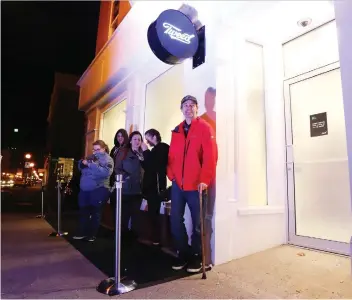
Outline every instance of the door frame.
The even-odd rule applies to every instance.
[[[294,167],[293,140],[292,133],[291,104],[290,85],[303,81],[340,68],[340,62],[336,62],[331,64],[324,66],[306,73],[284,81],[284,96],[285,118],[285,130],[286,136],[285,140],[286,148],[286,163],[287,185],[288,222],[288,244],[330,252],[345,255],[349,255],[350,249],[350,244],[336,241],[325,240],[317,238],[296,235],[295,201],[295,185],[294,181],[295,177]]]

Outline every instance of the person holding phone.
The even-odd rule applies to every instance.
[[[93,243],[95,241],[100,224],[102,208],[108,199],[110,194],[110,177],[113,171],[114,165],[113,159],[110,156],[108,147],[105,142],[101,140],[98,140],[93,143],[93,155],[79,161],[78,167],[81,172],[80,187],[78,198],[80,212],[79,229],[78,235],[77,235],[72,238],[79,240],[86,240]]]

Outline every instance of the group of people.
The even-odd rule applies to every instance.
[[[199,193],[203,193],[214,180],[217,160],[217,148],[214,130],[210,124],[202,118],[198,117],[198,100],[192,96],[186,96],[181,101],[180,107],[185,119],[173,129],[170,146],[163,142],[159,132],[155,129],[149,129],[144,133],[145,143],[142,135],[138,130],[129,134],[123,129],[119,129],[115,136],[115,145],[109,154],[109,148],[103,140],[93,142],[93,155],[79,161],[79,168],[81,172],[79,200],[80,214],[80,223],[78,235],[73,238],[94,241],[99,228],[103,205],[110,198],[111,207],[116,208],[116,194],[114,190],[115,174],[121,174],[123,178],[121,212],[121,223],[122,235],[137,232],[134,228],[141,205],[142,198],[148,201],[148,213],[152,222],[153,236],[153,244],[159,244],[159,227],[158,218],[161,201],[168,195],[167,178],[172,182],[171,191],[171,211],[170,222],[173,241],[178,255],[172,267],[175,271],[187,267],[188,272],[199,272],[201,268],[201,259],[200,208]],[[191,248],[188,244],[188,238],[184,222],[184,216],[186,203],[190,210],[193,227]],[[129,228],[129,222],[131,218],[131,232]]]
[[[146,144],[143,140],[142,134],[138,131],[134,131],[128,137],[125,129],[119,129],[115,136],[116,143],[110,154],[114,161],[114,171],[111,177],[112,184],[116,174],[121,174],[123,179],[122,194],[121,231],[122,235],[126,235],[130,234],[136,236],[138,231],[137,227],[138,219],[138,213],[140,210],[142,198],[147,200],[148,204],[148,212],[152,224],[153,240],[154,245],[159,245],[159,229],[158,218],[162,196],[166,194],[167,183],[166,178],[166,171],[168,159],[169,145],[162,142],[160,133],[156,129],[151,129],[145,132],[145,136]],[[114,213],[116,208],[116,194],[112,185],[112,192],[110,200]],[[127,227],[131,219],[131,230]],[[153,149],[149,150],[147,143]]]

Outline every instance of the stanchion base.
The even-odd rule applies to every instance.
[[[127,293],[136,289],[137,285],[136,281],[124,279],[119,283],[116,286],[115,282],[115,278],[111,277],[101,282],[96,289],[99,292],[106,295],[113,296],[122,294]]]
[[[49,234],[49,237],[60,237],[68,235],[68,232],[53,232]]]
[[[40,218],[44,219],[45,217],[45,215],[37,215],[36,218]]]

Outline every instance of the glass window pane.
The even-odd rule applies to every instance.
[[[265,97],[264,76],[263,53],[263,46],[250,42],[246,42],[245,48],[247,57],[246,68],[246,100],[247,114],[246,118],[247,134],[247,159],[246,163],[247,169],[247,188],[248,202],[250,206],[258,206],[267,205],[267,192],[266,161],[266,134],[265,111]]]

